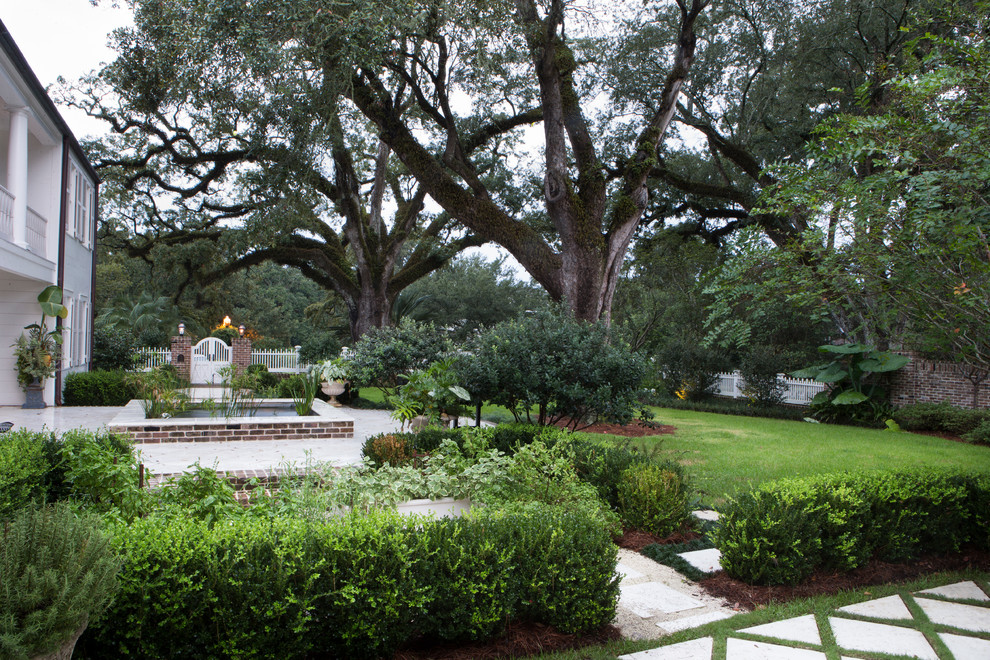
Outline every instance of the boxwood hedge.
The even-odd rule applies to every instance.
[[[793,584],[802,580],[818,568],[848,570],[861,565],[873,557],[890,561],[906,560],[924,553],[957,552],[963,543],[972,542],[983,548],[990,548],[990,476],[945,472],[910,472],[902,471],[836,475],[779,481],[767,484],[736,499],[723,513],[711,539],[722,553],[721,564],[730,576],[754,584]]]
[[[120,593],[104,619],[85,633],[77,648],[78,657],[265,658],[276,648],[280,657],[383,657],[413,639],[460,640],[492,638],[511,620],[549,623],[565,633],[592,630],[613,620],[618,594],[615,566],[617,550],[605,528],[586,512],[532,503],[499,510],[480,510],[470,517],[454,519],[405,518],[389,512],[326,519],[237,517],[214,526],[182,517],[151,517],[111,527],[111,542],[124,558]]]

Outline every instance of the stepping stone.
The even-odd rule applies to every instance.
[[[983,601],[990,601],[990,597],[975,583],[971,581],[967,581],[949,585],[915,592],[915,595],[924,595],[931,594],[953,599],[967,599]]]
[[[712,660],[713,641],[712,637],[707,637],[635,653],[619,656],[619,660]]]
[[[714,611],[665,622],[657,623],[657,627],[668,634],[701,626],[716,621],[727,619],[735,615],[733,612]]]
[[[946,633],[939,633],[939,636],[948,648],[956,660],[985,660],[990,657],[990,641],[978,638],[957,635]]]
[[[990,608],[984,607],[919,598],[916,602],[932,622],[975,632],[990,632]]]
[[[643,578],[644,574],[619,562],[616,567],[616,571],[622,576],[622,580]]]
[[[621,588],[619,606],[629,610],[642,618],[649,618],[659,613],[672,613],[701,607],[705,604],[698,600],[657,582],[647,582]]]
[[[838,612],[845,612],[864,616],[887,619],[894,619],[913,620],[913,617],[900,597],[895,595],[888,597],[877,599],[839,608]]]
[[[644,574],[634,569],[618,564],[616,565],[616,572],[622,581],[639,579],[644,577]]]
[[[821,646],[821,640],[817,623],[813,614],[798,617],[742,629],[738,631],[753,634],[816,645]]]
[[[883,624],[858,621],[833,617],[829,619],[838,646],[845,650],[883,653],[913,657],[923,660],[939,660],[937,655],[921,632],[913,629]]]
[[[719,518],[719,512],[712,510],[697,510],[692,512],[692,515],[701,520],[713,521],[717,521]]]
[[[789,647],[766,643],[728,638],[727,643],[725,660],[828,660],[824,652]]]
[[[716,548],[680,553],[678,556],[685,560],[697,569],[703,572],[710,573],[721,570],[722,568],[719,562],[720,558],[720,551]]]

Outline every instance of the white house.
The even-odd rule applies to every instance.
[[[61,285],[69,316],[60,323],[64,330],[63,362],[56,378],[48,380],[45,399],[48,404],[59,404],[62,382],[66,373],[88,369],[91,353],[95,260],[95,237],[99,178],[77,142],[5,27],[0,21],[0,405],[19,405],[26,400],[16,381],[12,346],[26,325],[40,321],[41,311],[36,297],[49,284]]]

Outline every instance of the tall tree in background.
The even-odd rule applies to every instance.
[[[940,11],[942,6],[923,0],[820,0],[798,3],[787,0],[724,0],[698,21],[699,54],[675,112],[675,126],[682,141],[672,140],[664,144],[653,172],[656,193],[647,215],[654,222],[676,221],[672,231],[695,234],[718,243],[742,227],[755,226],[775,245],[782,247],[805,231],[812,221],[797,207],[784,214],[761,208],[759,195],[779,183],[768,167],[780,161],[800,159],[816,125],[828,117],[842,112],[859,113],[881,112],[888,99],[887,81],[894,67],[908,56],[904,46],[920,32],[944,29],[939,20],[924,17],[925,10]],[[616,117],[649,112],[665,72],[648,55],[656,42],[668,40],[679,29],[676,15],[635,30],[623,29],[615,39],[608,79]]]
[[[424,210],[426,195],[357,113],[341,108],[335,88],[311,67],[298,69],[290,47],[293,33],[273,28],[267,2],[250,6],[192,0],[173,2],[135,0],[135,26],[115,32],[116,60],[66,93],[66,101],[109,123],[112,133],[105,141],[87,146],[108,190],[105,216],[130,232],[108,232],[129,236],[127,248],[131,255],[151,259],[157,246],[195,245],[182,266],[201,283],[217,281],[237,270],[267,261],[293,266],[321,286],[338,294],[348,308],[352,338],[388,322],[391,304],[402,289],[448,261],[462,249],[485,241],[454,223],[448,215]],[[400,114],[415,106],[409,90],[399,85],[392,99]]]
[[[903,345],[967,365],[975,387],[990,374],[990,156],[990,89],[990,47],[988,43],[988,3],[978,2],[975,11],[946,11],[944,36],[928,34],[911,42],[917,58],[895,72],[888,84],[889,103],[884,112],[867,116],[843,115],[821,126],[806,163],[780,167],[773,173],[782,184],[769,199],[769,207],[784,214],[799,206],[817,221],[795,249],[815,255],[818,262],[833,264],[827,272],[813,266],[790,268],[786,277],[823,299],[842,291],[849,296],[869,294],[904,326],[904,332],[894,337]],[[840,306],[844,301],[832,299],[827,303]]]
[[[576,317],[592,320],[608,316],[623,258],[648,200],[647,179],[695,55],[694,25],[706,0],[676,0],[680,26],[671,39],[658,44],[651,57],[668,62],[668,74],[648,115],[622,143],[608,142],[604,125],[585,114],[598,96],[591,73],[579,61],[581,46],[614,26],[571,23],[575,11],[565,0],[465,2],[362,0],[346,3],[261,0],[249,3],[196,0],[132,0],[137,27],[117,34],[118,60],[80,91],[73,102],[110,121],[121,139],[96,156],[98,165],[121,167],[121,183],[142,192],[147,206],[162,189],[197,204],[191,213],[169,217],[159,224],[192,234],[218,232],[226,220],[257,217],[265,227],[298,226],[301,234],[317,234],[320,205],[330,202],[344,218],[365,173],[326,175],[325,155],[338,138],[354,107],[375,125],[375,132],[445,213],[475,234],[503,245],[556,300],[566,299]],[[542,119],[543,151],[532,164],[521,151],[509,151],[501,137]],[[346,240],[358,256],[365,243],[323,233],[329,252],[312,258],[342,270],[334,260]],[[376,245],[374,221],[356,231]],[[365,215],[374,219],[376,195],[371,187]],[[121,98],[116,108],[103,103],[110,90]],[[328,271],[340,291],[347,277]],[[243,193],[232,198],[218,193],[233,186]],[[403,226],[402,200],[395,198],[401,212],[394,225]],[[565,35],[565,22],[583,36]],[[416,192],[403,198],[414,208]]]

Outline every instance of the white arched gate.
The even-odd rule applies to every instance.
[[[231,364],[231,347],[217,337],[207,337],[197,343],[193,349],[192,365],[190,374],[191,382],[195,384],[217,384],[222,380],[217,372],[222,368]]]

